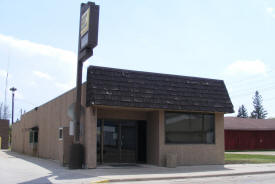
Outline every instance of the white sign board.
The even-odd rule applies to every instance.
[[[81,19],[81,27],[80,36],[82,37],[84,34],[88,32],[89,28],[89,24],[90,12],[90,8],[89,8],[82,14]]]
[[[72,136],[74,135],[74,122],[72,121],[70,121],[69,128],[69,135]]]

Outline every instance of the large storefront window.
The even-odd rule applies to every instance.
[[[215,142],[215,121],[214,114],[191,113],[168,112],[166,112],[165,115],[165,141],[166,143],[199,144],[214,144]]]

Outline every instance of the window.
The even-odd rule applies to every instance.
[[[63,140],[63,128],[61,128],[63,127],[59,128],[59,140]]]
[[[34,141],[32,142],[37,143],[38,143],[38,131],[33,131],[33,137],[34,135],[33,139]]]
[[[31,129],[33,130],[30,130],[29,135],[29,143],[38,143],[38,130],[34,129],[36,130]]]
[[[166,112],[165,115],[165,142],[168,143],[172,143],[195,144],[214,144],[215,142],[214,123],[215,125],[214,114],[191,113],[168,112]]]
[[[29,133],[29,143],[33,143],[33,132],[32,129]]]

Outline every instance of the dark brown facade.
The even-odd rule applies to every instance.
[[[9,120],[0,120],[0,129],[1,145],[1,149],[8,149],[9,133]]]

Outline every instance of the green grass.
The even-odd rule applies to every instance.
[[[252,164],[267,163],[275,163],[275,156],[271,155],[259,155],[241,154],[237,154],[225,153],[225,163],[228,164],[241,164],[248,163]]]
[[[265,149],[267,150],[263,149],[259,149],[261,150],[230,150],[225,152],[261,152],[266,151],[267,152],[271,151],[275,151],[275,149]]]

